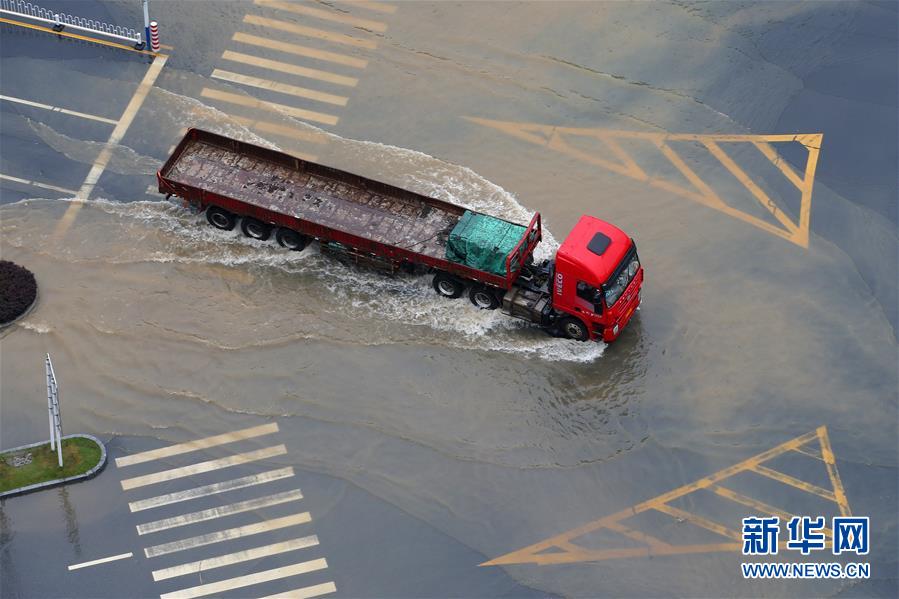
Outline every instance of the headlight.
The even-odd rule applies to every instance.
[[[639,261],[635,258],[630,264],[628,268],[628,273],[631,278],[636,274],[639,269]]]

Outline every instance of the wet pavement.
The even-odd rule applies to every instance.
[[[222,591],[225,596],[259,596],[332,582],[343,596],[895,596],[897,591],[897,272],[896,5],[892,3],[394,3],[260,3],[165,3],[157,16],[169,57],[84,205],[72,203],[149,69],[146,57],[0,25],[0,94],[99,117],[90,119],[4,99],[0,103],[0,250],[36,273],[42,294],[32,315],[1,334],[2,447],[31,442],[44,435],[41,355],[51,351],[60,381],[65,432],[86,431],[111,440],[112,458],[275,422],[277,436],[125,468],[112,465],[97,480],[2,504],[3,596],[152,596],[326,557],[328,568]],[[313,249],[297,254],[208,227],[204,218],[152,193],[153,174],[189,125],[276,147],[520,222],[539,209],[549,234],[543,250],[548,257],[582,212],[614,222],[635,238],[647,273],[643,308],[612,346],[556,340],[501,316],[434,296],[428,278],[390,277],[341,267]],[[759,503],[798,515],[868,515],[872,523],[870,581],[745,581],[738,554],[727,535],[708,528],[712,521],[734,532]],[[139,517],[127,503],[287,466],[296,476],[263,491],[237,491]],[[164,483],[151,490],[122,490],[123,479],[280,444],[288,451],[261,462]],[[308,510],[309,523],[161,558],[146,558],[144,547],[288,516]],[[301,488],[300,503],[259,509],[144,537],[135,525]],[[156,583],[151,571],[316,534],[321,545]],[[741,468],[709,486],[684,487],[808,433],[806,442],[772,456],[763,468]],[[86,3],[106,19],[140,21],[129,3]],[[134,558],[70,572],[64,566],[124,552]],[[39,572],[33,561],[48,550],[59,565]],[[646,504],[627,520],[606,517]]]

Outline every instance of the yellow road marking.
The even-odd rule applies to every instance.
[[[289,138],[293,138],[317,144],[323,144],[327,143],[328,139],[324,133],[316,131],[308,131],[299,129],[292,127],[266,121],[254,120],[254,119],[232,115],[231,119],[237,123],[248,128]]]
[[[91,37],[64,31],[58,32],[50,28],[0,17],[0,23],[4,23],[26,28],[64,37],[80,40],[128,51],[151,56],[161,56],[151,51],[143,50],[138,50],[131,46]]]
[[[278,423],[267,424],[181,443],[117,458],[116,462],[117,468],[151,461],[230,443],[279,432]]]
[[[0,180],[7,180],[23,184],[59,192],[61,193],[68,194],[73,197],[78,193],[74,190],[73,190],[35,181],[3,174],[0,174]]]
[[[29,106],[43,109],[64,114],[115,125],[118,121],[111,119],[89,114],[54,106],[10,96],[0,95],[0,100],[4,100]]]
[[[233,41],[239,42],[302,56],[315,59],[357,68],[365,68],[369,64],[366,60],[342,54],[320,50],[300,45],[279,41],[244,33],[238,32],[231,37]]]
[[[765,209],[770,211],[791,234],[795,233],[798,228],[782,211],[778,210],[776,206],[769,196],[727,155],[715,141],[706,138],[703,142],[712,155],[716,157],[735,178],[743,184]]]
[[[336,592],[336,586],[333,581],[292,590],[287,592],[267,596],[260,599],[309,599]]]
[[[670,505],[672,501],[699,490],[706,489],[724,498],[752,508],[760,515],[767,514],[783,517],[790,515],[762,501],[735,492],[722,486],[720,482],[740,473],[754,471],[776,479],[797,489],[823,497],[837,504],[841,514],[851,514],[835,463],[826,429],[823,425],[816,430],[788,441],[725,469],[631,507],[481,564],[483,566],[532,563],[541,565],[596,561],[634,557],[689,554],[723,551],[739,551],[741,547],[739,534],[700,515],[688,512]],[[625,526],[622,522],[647,510],[654,510],[689,522],[725,537],[728,542],[688,545],[672,545],[649,536]],[[833,475],[834,493],[803,481],[771,470],[762,464],[788,452],[794,451],[817,441],[826,460],[830,459],[827,473]],[[622,534],[646,544],[642,547],[591,549],[575,543],[578,538],[598,530],[608,530]]]
[[[348,25],[376,32],[384,33],[387,29],[386,24],[380,22],[332,12],[325,10],[316,8],[303,4],[273,0],[255,0],[256,5],[277,9],[320,19]]]
[[[202,88],[201,96],[251,108],[277,112],[309,121],[331,125],[336,125],[340,117],[280,104],[258,100],[254,98],[207,88]]]
[[[826,431],[826,428],[822,426],[816,431],[819,439],[821,454],[826,466],[829,478],[831,482],[835,499],[840,508],[841,515],[845,517],[851,516],[851,512],[843,486],[836,467],[835,456],[832,450],[829,438]]]
[[[689,134],[657,133],[586,128],[556,127],[531,123],[510,122],[468,117],[464,117],[469,121],[499,130],[509,135],[553,150],[618,173],[703,204],[803,247],[808,247],[812,190],[823,134],[787,134],[765,135],[731,134]],[[697,142],[703,144],[714,158],[723,165],[778,222],[779,226],[730,206],[694,171],[681,158],[672,146],[672,142]],[[719,146],[723,143],[751,143],[801,192],[798,220],[791,219]],[[688,181],[689,186],[648,175],[622,146],[618,144],[619,140],[635,140],[654,144]],[[798,142],[808,151],[804,175],[800,177],[772,148],[771,143]],[[588,137],[602,141],[618,161],[581,150],[568,143],[566,138]]]
[[[112,157],[112,152],[124,136],[169,57],[165,55],[157,55],[145,74],[102,150],[99,154],[76,196],[76,201],[71,203],[54,230],[54,236],[57,240],[62,237],[71,225],[81,208],[84,201],[87,200]]]
[[[223,59],[249,65],[256,66],[281,72],[345,86],[353,87],[357,85],[359,80],[355,78],[319,70],[254,56],[227,50],[222,55]]]
[[[781,472],[766,467],[761,465],[754,465],[750,470],[767,477],[816,495],[835,503],[836,499],[834,493]]]
[[[123,480],[120,483],[123,490],[128,490],[157,483],[176,479],[261,460],[286,454],[286,447],[282,444],[279,445],[211,460]]]
[[[225,591],[242,588],[261,583],[315,571],[327,568],[327,561],[323,558],[312,560],[242,576],[188,588],[173,592],[162,594],[159,599],[192,599],[205,596],[219,594]]]
[[[374,1],[364,0],[341,0],[340,4],[347,4],[361,8],[373,11],[390,14],[396,12],[397,6]]]
[[[373,49],[377,48],[377,43],[371,40],[361,39],[346,35],[324,30],[303,26],[287,22],[251,15],[245,15],[243,21],[246,23],[274,29],[303,36],[346,45],[369,49]]]
[[[266,79],[254,77],[215,68],[210,77],[225,81],[273,91],[340,106],[345,106],[348,101],[347,97],[330,94],[288,84],[276,82]]]
[[[655,510],[669,515],[682,521],[686,521],[720,535],[728,537],[736,541],[742,540],[740,534],[712,521],[692,513],[679,509],[667,504],[660,504],[654,507]]]

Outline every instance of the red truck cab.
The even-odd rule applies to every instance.
[[[557,311],[566,313],[586,325],[591,340],[614,341],[625,327],[641,302],[641,289],[644,273],[638,257],[634,241],[620,229],[595,217],[583,215],[557,251],[553,275],[553,306]],[[568,331],[565,323],[571,320],[565,319],[562,332],[573,338],[575,331]]]

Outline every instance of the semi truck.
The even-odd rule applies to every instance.
[[[534,262],[533,253],[542,238],[541,215],[536,212],[528,224],[522,225],[364,177],[208,131],[189,129],[157,174],[159,193],[179,197],[205,214],[209,225],[229,232],[238,225],[245,236],[258,240],[275,239],[285,250],[302,251],[315,239],[322,253],[347,263],[371,266],[393,272],[430,273],[434,292],[448,299],[460,298],[466,293],[474,307],[485,310],[501,309],[507,315],[533,323],[556,337],[611,342],[619,337],[640,304],[644,274],[634,240],[617,227],[592,216],[582,215],[551,259]]]

